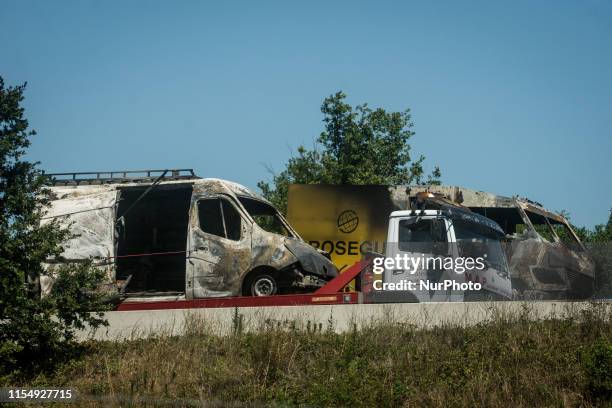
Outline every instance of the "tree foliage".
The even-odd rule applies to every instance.
[[[572,224],[572,228],[583,242],[593,244],[599,244],[608,243],[612,242],[612,208],[607,221],[605,224],[599,224],[595,225],[593,229],[589,229],[585,227],[577,227]]]
[[[4,80],[0,76],[0,376],[16,370],[26,370],[51,364],[58,358],[63,357],[73,344],[74,330],[82,327],[86,323],[96,326],[105,323],[100,315],[86,313],[98,302],[98,297],[92,294],[102,275],[88,264],[65,266],[57,269],[57,282],[51,295],[42,299],[37,291],[39,277],[46,273],[42,263],[51,259],[60,260],[62,251],[61,243],[69,237],[69,231],[62,229],[56,222],[40,223],[46,208],[53,196],[45,186],[45,178],[38,168],[39,163],[27,161],[24,156],[36,131],[29,130],[22,103],[26,84],[5,88]]]
[[[290,158],[282,172],[273,175],[272,184],[262,181],[257,184],[264,196],[283,212],[286,212],[288,187],[291,183],[308,184],[352,184],[359,185],[438,184],[441,173],[437,166],[430,175],[425,176],[423,165],[425,157],[421,155],[416,160],[412,160],[408,141],[414,134],[410,111],[396,112],[388,112],[381,108],[373,109],[364,104],[353,107],[345,102],[346,96],[342,91],[325,98],[321,107],[325,129],[317,139],[314,149],[308,149],[301,145],[297,150],[297,155]]]

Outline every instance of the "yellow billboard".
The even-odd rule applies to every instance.
[[[289,186],[287,216],[288,220],[306,242],[331,254],[332,260],[339,270],[343,271],[361,259],[361,255],[366,252],[384,252],[389,216],[392,211],[397,210],[391,199],[389,187],[374,185],[308,185],[294,184]]]

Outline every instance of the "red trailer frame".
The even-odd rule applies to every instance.
[[[185,300],[135,301],[122,301],[115,310],[120,311],[154,310],[167,309],[217,308],[228,307],[258,307],[281,306],[320,305],[347,304],[363,303],[362,293],[357,291],[343,292],[343,289],[369,265],[368,261],[363,260],[356,263],[313,293],[303,294],[279,295],[260,297],[248,297],[244,296]]]

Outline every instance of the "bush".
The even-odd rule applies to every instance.
[[[0,326],[0,375],[15,379],[31,376],[41,371],[48,371],[78,355],[82,349],[75,339],[75,330],[84,330],[88,326],[93,329],[108,324],[101,313],[107,308],[104,304],[103,294],[98,287],[104,273],[94,268],[89,263],[62,265],[57,269],[53,289],[49,296],[42,298],[25,298],[17,305],[10,305],[10,318],[4,319]]]
[[[104,323],[101,315],[91,315],[86,313],[96,307],[99,300],[98,296],[89,294],[97,285],[101,276],[89,263],[77,265],[59,267],[56,288],[51,296],[43,299],[37,291],[40,276],[46,274],[42,263],[51,259],[61,260],[62,244],[70,235],[69,231],[61,228],[57,222],[41,223],[46,207],[53,197],[49,189],[45,188],[46,179],[38,167],[38,163],[29,162],[23,159],[31,137],[37,133],[28,130],[28,121],[23,117],[24,110],[21,106],[25,84],[17,87],[6,87],[0,76],[0,320],[0,376],[20,376],[33,373],[37,370],[51,368],[77,351],[73,338],[74,330],[84,327],[86,323],[96,326]]]
[[[593,313],[583,314],[577,312],[567,318],[533,321],[522,316],[497,316],[484,323],[469,327],[450,325],[419,329],[412,325],[390,322],[374,323],[342,333],[325,330],[312,330],[305,324],[268,325],[264,322],[254,331],[233,330],[230,335],[216,335],[204,322],[188,321],[189,331],[183,336],[164,335],[153,338],[120,342],[98,342],[80,359],[47,377],[37,379],[33,384],[71,385],[84,397],[80,406],[210,406],[245,405],[386,407],[409,406],[455,407],[464,406],[587,406],[608,404],[610,379],[610,342],[612,327],[609,315],[602,314],[598,308]]]
[[[588,378],[588,390],[592,399],[597,400],[610,400],[612,396],[612,343],[606,339],[602,339],[597,342],[586,349],[582,354],[581,359]]]

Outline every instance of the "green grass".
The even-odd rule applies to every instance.
[[[234,334],[223,336],[212,334],[205,322],[193,320],[184,336],[167,336],[122,342],[90,342],[82,356],[53,372],[11,385],[72,386],[89,399],[78,406],[185,406],[270,405],[398,407],[507,406],[518,407],[611,406],[612,378],[612,324],[609,304],[593,304],[587,311],[569,313],[565,318],[531,321],[529,307],[514,316],[498,312],[486,322],[468,328],[451,324],[423,330],[404,323],[381,322],[340,334],[334,333],[331,328],[297,329],[304,325],[291,325],[244,333],[238,323]]]

